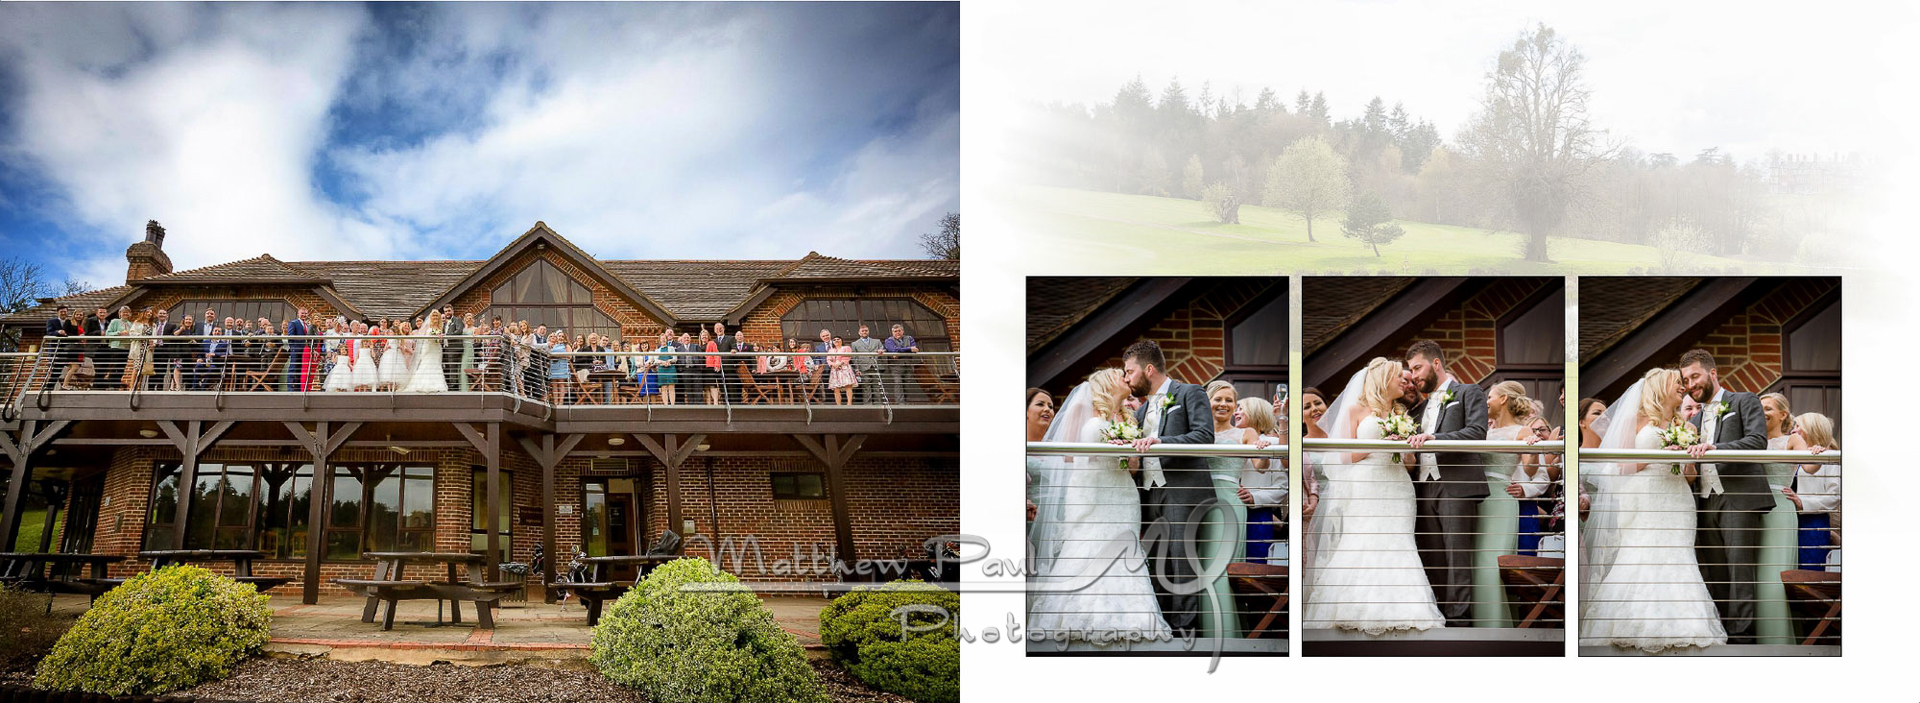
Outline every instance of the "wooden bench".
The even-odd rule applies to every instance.
[[[371,623],[378,603],[383,600],[388,606],[382,625],[382,630],[391,630],[398,600],[439,599],[436,590],[425,581],[412,580],[334,579],[332,582],[357,595],[365,597],[376,604],[363,612],[363,622]],[[456,602],[453,612],[453,622],[459,623],[459,610]]]
[[[551,585],[550,590],[561,593],[573,593],[586,606],[589,626],[597,625],[605,603],[619,598],[631,588],[633,582],[623,582],[607,581],[605,582],[559,583]]]
[[[1510,600],[1520,604],[1526,610],[1517,627],[1523,629],[1536,627],[1565,629],[1564,601],[1565,559],[1516,555],[1501,555],[1496,562]]]

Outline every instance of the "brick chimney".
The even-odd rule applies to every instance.
[[[128,248],[126,255],[129,264],[127,278],[129,283],[154,276],[171,273],[173,269],[170,259],[161,248],[165,237],[165,229],[156,221],[150,219],[146,226],[145,240],[135,243]]]

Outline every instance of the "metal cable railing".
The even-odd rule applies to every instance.
[[[0,401],[10,413],[26,402],[46,407],[58,393],[121,393],[137,408],[140,396],[155,394],[298,394],[353,393],[386,394],[502,393],[554,407],[647,405],[736,406],[849,406],[958,405],[959,397],[957,352],[884,353],[880,352],[707,352],[679,349],[577,350],[553,344],[535,345],[500,335],[132,335],[47,339],[37,352],[0,355]]]
[[[1315,508],[1303,524],[1303,628],[1350,630],[1372,634],[1452,628],[1564,629],[1565,538],[1558,506],[1563,496],[1559,474],[1563,442],[1430,440],[1417,452],[1404,441],[1308,439],[1303,442],[1303,457],[1311,472],[1302,478]]]
[[[1028,442],[1029,497],[1037,514],[1029,529],[1028,631],[1039,641],[1100,646],[1187,638],[1286,641],[1289,547],[1286,536],[1287,446],[1158,444],[1143,454],[1130,447],[1106,444]],[[1138,475],[1155,487],[1141,492]]]
[[[1840,641],[1839,513],[1841,451],[1712,451],[1697,459],[1680,450],[1584,449],[1580,451],[1581,544],[1580,639],[1581,646],[1656,653],[1723,645],[1838,645]]]

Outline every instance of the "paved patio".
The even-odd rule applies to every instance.
[[[583,606],[546,605],[536,599],[526,603],[507,603],[494,613],[495,630],[477,630],[472,603],[463,604],[461,624],[453,625],[448,604],[425,601],[401,601],[392,631],[381,631],[379,622],[361,623],[364,599],[346,596],[324,597],[316,605],[303,605],[297,596],[273,596],[269,602],[274,611],[268,653],[290,656],[316,656],[353,661],[373,660],[420,664],[442,661],[475,665],[521,663],[568,667],[585,666],[591,635]],[[760,597],[782,628],[795,635],[810,653],[823,655],[818,634],[819,613],[830,602],[825,598],[781,595]],[[86,596],[66,595],[56,597],[54,610],[78,615],[88,607]]]

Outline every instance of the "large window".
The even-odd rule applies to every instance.
[[[513,504],[513,485],[511,471],[502,471],[500,475],[504,500],[496,502],[491,500],[487,488],[487,473],[483,467],[475,467],[472,472],[472,502],[471,548],[474,553],[485,553],[487,540],[486,515],[490,505],[498,516],[498,529],[500,536],[500,561],[511,561],[511,508]]]
[[[809,343],[818,343],[819,330],[826,329],[850,343],[858,337],[858,329],[861,324],[869,325],[871,336],[878,339],[890,336],[892,324],[901,324],[905,333],[914,337],[921,351],[952,351],[945,319],[911,299],[812,299],[803,301],[782,317],[782,334],[789,339],[796,339]]]
[[[490,308],[481,314],[489,318],[497,316],[508,322],[526,320],[533,325],[546,325],[550,331],[566,331],[570,339],[580,339],[590,332],[621,337],[621,326],[610,317],[593,306],[591,291],[544,260],[537,260],[510,279],[493,290]]]
[[[1840,328],[1841,308],[1838,298],[1835,294],[1824,299],[1783,326],[1784,340],[1782,377],[1769,390],[1786,394],[1794,414],[1817,412],[1833,420],[1837,436],[1841,426],[1841,332]]]
[[[1497,356],[1499,366],[1503,369],[1531,367],[1563,368],[1565,361],[1565,292],[1563,287],[1554,286],[1550,293],[1532,297],[1515,310],[1502,317],[1497,324]]]
[[[1221,378],[1232,383],[1241,398],[1255,397],[1271,401],[1277,388],[1287,383],[1288,332],[1289,328],[1288,301],[1284,294],[1276,294],[1266,301],[1255,300],[1226,321],[1224,369]]]
[[[336,560],[354,560],[364,551],[427,551],[434,547],[433,466],[378,463],[335,466],[331,469],[325,539],[325,557]]]
[[[284,463],[199,464],[191,490],[182,490],[182,465],[170,462],[157,465],[145,541],[145,549],[171,549],[176,519],[187,519],[184,548],[258,549],[277,559],[304,556],[312,485],[312,466]],[[187,506],[182,517],[180,505],[183,492]]]
[[[190,315],[194,321],[204,321],[204,313],[209,307],[215,310],[215,324],[222,324],[227,316],[246,320],[250,328],[260,317],[267,317],[278,328],[286,320],[295,319],[297,311],[293,306],[282,300],[195,299],[183,301],[170,308],[170,320],[176,324],[182,319],[182,315]]]

